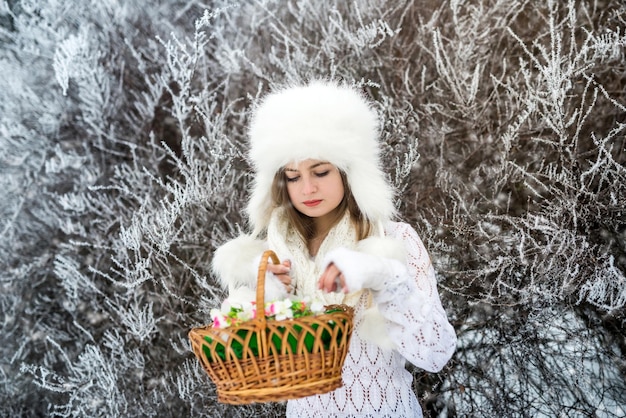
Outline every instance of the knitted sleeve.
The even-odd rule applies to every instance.
[[[456,342],[456,334],[448,319],[440,300],[434,270],[429,256],[416,231],[407,223],[391,223],[386,232],[390,236],[404,242],[407,252],[407,265],[409,277],[389,277],[382,289],[373,293],[381,313],[388,323],[388,333],[400,353],[410,362],[426,371],[433,372],[441,370],[454,353]]]

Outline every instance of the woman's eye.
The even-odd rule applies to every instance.
[[[329,174],[330,169],[319,173],[315,173],[315,176],[318,177],[324,177]]]
[[[297,177],[286,177],[286,181],[289,183],[296,182],[299,178],[299,176],[295,176]]]

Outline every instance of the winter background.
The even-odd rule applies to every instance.
[[[413,368],[415,391],[428,417],[623,417],[626,413],[626,7],[621,0],[390,0],[253,0],[245,1],[157,0],[142,2],[103,0],[5,0],[0,3],[0,333],[0,416],[97,416],[222,417],[283,416],[284,404],[228,406],[217,403],[214,387],[191,353],[186,334],[191,327],[207,323],[208,313],[224,296],[209,269],[214,248],[246,229],[242,211],[251,178],[246,154],[246,127],[251,106],[275,84],[324,77],[354,83],[372,98],[382,118],[384,168],[398,189],[398,212],[421,233],[436,266],[443,303],[459,337],[457,353],[442,372],[430,375]]]

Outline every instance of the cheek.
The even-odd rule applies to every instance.
[[[344,188],[343,183],[340,176],[336,176],[338,177],[333,181],[335,182],[334,186],[335,192],[336,190],[336,195],[339,200],[343,199],[345,191]]]
[[[287,183],[286,189],[289,200],[293,203],[295,194],[296,194],[296,189],[295,185],[291,184],[292,183]]]
[[[339,202],[341,202],[342,199],[343,201],[344,195],[344,189],[342,184],[337,190],[337,194],[336,197]]]

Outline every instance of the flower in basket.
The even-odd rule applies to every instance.
[[[312,301],[308,298],[297,299],[295,298],[286,298],[288,299],[266,302],[264,309],[267,320],[282,320],[320,314],[324,312],[324,305],[319,301]],[[256,302],[250,302],[246,303],[234,302],[226,299],[222,305],[221,309],[212,309],[210,313],[213,323],[213,327],[218,328],[225,328],[233,326],[237,326],[244,322],[256,317]]]
[[[222,304],[221,309],[211,309],[212,329],[220,329],[231,328],[229,333],[217,334],[223,342],[216,344],[214,353],[206,346],[202,347],[208,360],[212,361],[217,357],[225,360],[228,349],[239,359],[248,355],[258,355],[260,336],[254,331],[242,324],[256,317],[257,309],[255,301],[242,303],[240,299],[227,300]],[[299,324],[294,324],[291,333],[287,331],[288,327],[282,325],[271,327],[272,331],[268,335],[271,340],[270,351],[282,353],[286,351],[294,353],[298,350],[298,341],[302,341],[306,350],[312,352],[317,334],[324,347],[328,347],[334,337],[339,340],[343,337],[340,331],[332,337],[330,329],[334,328],[336,323],[332,320],[328,320],[329,328],[324,328],[317,332],[320,323],[311,323],[310,328],[305,329]],[[264,309],[266,321],[279,321],[292,320],[297,321],[299,318],[337,312],[337,307],[327,307],[322,302],[305,298],[300,299],[292,297],[265,303]],[[213,337],[205,336],[204,338],[210,345],[213,341]],[[302,338],[298,337],[299,332],[305,333]],[[237,339],[229,337],[236,335]]]
[[[226,328],[232,326],[237,326],[243,322],[250,320],[256,316],[256,307],[254,302],[242,303],[232,302],[227,298],[223,303],[221,309],[213,309],[210,311],[210,315],[213,322],[213,327],[218,328]]]

